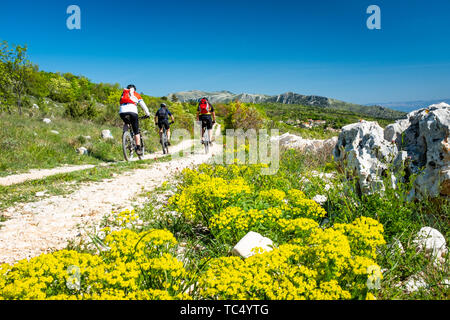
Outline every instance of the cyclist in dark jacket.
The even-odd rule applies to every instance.
[[[162,138],[163,128],[166,128],[169,147],[171,145],[170,140],[170,128],[169,117],[170,117],[173,124],[174,120],[174,116],[169,110],[166,104],[162,103],[164,104],[161,104],[160,109],[156,112],[155,117],[155,125],[158,126],[159,130],[160,139]]]

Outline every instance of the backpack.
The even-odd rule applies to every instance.
[[[132,96],[131,91],[130,89],[124,89],[123,93],[121,97],[120,104],[137,104],[138,100],[135,96]]]
[[[200,114],[209,114],[211,109],[210,105],[207,100],[203,99],[202,99],[199,106],[200,112]]]
[[[168,118],[168,110],[163,108],[160,108],[157,115],[159,120],[167,120]]]

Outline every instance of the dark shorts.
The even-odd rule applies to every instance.
[[[171,129],[170,128],[170,124],[168,120],[169,119],[164,119],[166,120],[158,120],[158,125],[159,129],[162,129],[163,127],[167,130]]]
[[[139,123],[139,119],[138,114],[132,113],[121,113],[120,116],[123,121],[128,125],[131,125],[133,132],[136,135],[140,134]]]
[[[202,123],[202,128],[207,128],[208,130],[212,130],[213,126],[213,122],[212,117],[211,115],[201,115],[200,114],[199,119]]]

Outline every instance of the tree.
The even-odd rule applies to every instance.
[[[36,65],[34,65],[31,71],[27,80],[27,93],[32,96],[37,97],[35,98],[41,99],[49,96],[50,92],[49,87],[50,76],[43,71],[39,71],[39,67]]]
[[[9,81],[9,85],[13,94],[15,95],[18,108],[20,114],[22,114],[22,102],[25,91],[26,90],[27,80],[29,76],[32,71],[32,66],[30,62],[27,58],[27,46],[22,46],[18,45],[12,47],[14,48],[9,49],[6,40],[2,44],[2,50],[1,58],[6,67],[6,71],[8,72]]]
[[[65,79],[65,78],[58,74],[57,74],[52,78],[50,80],[49,85],[50,93],[50,97],[52,100],[57,101],[63,103],[70,102],[74,100],[74,91],[72,90],[72,86],[70,82]]]
[[[179,101],[178,97],[174,94],[173,94],[171,98],[171,101],[175,103]]]
[[[11,80],[9,72],[7,66],[7,58],[9,54],[9,49],[8,44],[5,40],[0,43],[0,111],[10,111],[9,107],[12,96],[11,89]]]

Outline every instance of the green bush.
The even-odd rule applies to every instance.
[[[65,115],[72,118],[77,119],[84,118],[82,119],[92,120],[96,119],[99,115],[99,111],[96,109],[95,105],[91,102],[70,102],[72,103],[68,103],[65,107]]]

